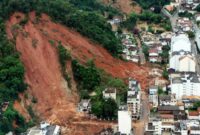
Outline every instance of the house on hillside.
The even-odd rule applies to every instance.
[[[154,63],[155,62],[161,62],[162,59],[161,58],[159,55],[159,50],[156,48],[152,48],[150,49],[149,50],[149,61]]]
[[[114,100],[116,100],[117,91],[116,88],[106,88],[103,92],[103,96],[105,99],[112,98]]]

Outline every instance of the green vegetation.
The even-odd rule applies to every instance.
[[[71,79],[67,72],[66,71],[66,64],[67,60],[70,60],[71,58],[71,54],[66,50],[68,49],[65,49],[62,45],[60,41],[57,47],[58,54],[59,56],[59,60],[60,62],[63,76],[68,83],[68,87],[71,88]]]
[[[10,131],[14,131],[17,133],[22,132],[20,131],[25,131],[27,127],[24,119],[17,111],[13,109],[12,105],[14,100],[18,99],[18,94],[26,89],[27,85],[24,82],[24,68],[22,63],[20,62],[19,55],[16,51],[13,44],[7,40],[5,29],[5,26],[3,18],[2,19],[0,15],[0,104],[9,100],[10,104],[6,111],[0,116],[0,134],[5,134]],[[18,128],[14,128],[13,124],[11,124],[15,121],[18,126]],[[2,9],[0,12],[3,12]]]
[[[159,97],[161,95],[166,95],[168,94],[164,91],[163,90],[163,89],[159,87],[158,89],[158,93]]]
[[[110,6],[106,6],[102,4],[96,0],[83,0],[85,1],[81,0],[69,0],[69,2],[78,8],[82,10],[89,11],[95,11],[101,14],[104,14],[106,12],[109,19],[113,18],[113,16],[120,15],[122,15],[117,9],[113,8]]]
[[[193,111],[196,110],[200,107],[200,101],[196,101],[192,104],[194,105],[190,108],[188,109]]]
[[[188,31],[187,33],[189,37],[189,38],[194,39],[195,37],[195,33],[191,31]]]
[[[3,116],[1,116],[0,121],[1,119],[0,126],[0,134],[4,135],[6,133],[10,131],[15,131],[15,133],[18,133],[25,132],[28,127],[28,126],[25,121],[23,117],[15,110],[13,108],[11,104],[3,114]],[[14,129],[13,125],[11,124],[15,121],[18,126],[18,127]]]
[[[12,13],[16,11],[20,11],[26,13],[31,12],[29,11],[35,10],[38,16],[42,13],[46,13],[55,21],[63,24],[76,30],[82,34],[83,35],[100,44],[108,50],[113,56],[117,56],[121,53],[122,49],[120,42],[112,31],[111,26],[107,23],[105,18],[102,15],[102,11],[106,11],[110,13],[115,12],[115,10],[109,7],[101,6],[98,2],[94,2],[97,0],[91,1],[87,0],[85,1],[77,0],[79,1],[69,0],[34,0],[31,1],[27,0],[20,0],[16,1],[8,0],[3,0],[0,4],[0,16],[1,16],[5,19],[7,19]],[[92,10],[95,9],[94,11]]]
[[[126,101],[127,86],[125,84],[121,79],[111,77],[111,76],[107,74],[102,70],[97,69],[94,64],[93,61],[89,61],[86,65],[86,66],[81,65],[77,60],[73,60],[72,63],[72,67],[74,75],[75,80],[77,81],[78,85],[79,92],[82,99],[87,99],[91,98],[92,100],[92,113],[96,115],[98,118],[107,119],[115,119],[117,118],[117,103],[121,102],[125,103]],[[117,88],[117,100],[118,102],[116,103],[114,100],[110,99],[105,100],[103,97],[102,93],[104,89],[109,87],[116,88]],[[91,93],[95,93],[94,95],[90,96]]]
[[[95,87],[100,85],[101,80],[99,71],[98,71],[93,62],[94,61],[89,61],[87,64],[87,66],[82,66],[84,65],[79,64],[77,60],[73,60],[72,63],[72,68],[75,79],[78,82],[80,89],[88,89],[86,90],[90,91],[94,90]]]
[[[162,64],[167,64],[169,61],[169,56],[170,46],[166,45],[167,46],[163,46],[162,49],[162,53],[160,55],[162,59]]]
[[[169,20],[164,18],[161,14],[156,14],[150,11],[145,10],[145,11],[142,12],[142,14],[136,14],[134,13],[130,14],[125,22],[123,22],[121,26],[127,28],[129,30],[133,30],[137,23],[137,21],[140,21],[147,22],[147,24],[155,24],[159,25],[164,28],[164,29],[168,31],[171,30],[171,25]]]
[[[133,30],[136,24],[138,19],[138,15],[134,13],[133,13],[129,15],[126,21],[121,24],[121,26],[126,28],[131,31]]]
[[[142,50],[145,56],[145,60],[146,58],[148,61],[149,55],[149,47],[148,46],[143,44],[142,46]]]
[[[92,113],[96,115],[98,118],[109,119],[116,119],[117,117],[117,110],[118,108],[116,102],[112,99],[108,99],[106,100],[101,97],[100,99],[94,101],[92,105]]]
[[[169,76],[167,69],[166,68],[163,70],[163,74],[162,74],[164,78],[168,80]]]
[[[179,17],[186,17],[191,19],[193,16],[193,14],[188,12],[189,11],[186,11],[178,13]]]
[[[145,9],[147,9],[151,7],[161,7],[165,5],[170,3],[170,0],[135,0],[137,3]]]
[[[198,12],[200,12],[200,3],[196,8],[195,10]]]
[[[67,49],[64,48],[60,42],[59,41],[59,45],[57,47],[59,58],[59,60],[63,70],[65,70],[66,66],[66,61],[70,59],[71,59],[71,55],[70,54],[67,50]]]
[[[36,11],[37,19],[41,13],[46,13],[55,21],[63,24],[74,29],[79,32],[83,35],[100,44],[104,47],[111,53],[116,57],[121,51],[121,45],[119,40],[115,36],[111,29],[111,26],[107,23],[105,18],[103,16],[105,10],[108,14],[108,17],[112,17],[117,11],[112,8],[100,5],[99,3],[94,0],[92,1],[88,0],[83,1],[79,0],[78,1],[68,0],[8,0],[2,0],[0,3],[0,103],[5,101],[9,101],[10,105],[0,118],[0,134],[5,134],[10,131],[14,131],[17,135],[18,134],[25,131],[28,126],[33,125],[34,121],[30,121],[29,125],[25,121],[24,118],[13,109],[12,105],[14,100],[18,99],[18,94],[26,89],[27,86],[24,82],[24,69],[23,65],[20,61],[19,56],[15,49],[14,44],[8,41],[6,35],[4,22],[9,18],[11,14],[17,11],[22,12],[26,14],[34,10]],[[81,71],[77,71],[81,84],[83,88],[92,89],[100,83],[99,75],[94,65],[89,65],[88,67],[80,66]],[[62,67],[64,67],[64,61],[68,56],[65,50],[60,46],[58,46],[59,55],[59,59],[61,63]],[[20,23],[18,29],[26,24],[28,20],[27,15]],[[34,115],[31,107],[28,107],[28,110],[31,115]],[[37,42],[33,41],[33,47],[36,47]],[[17,128],[13,126],[14,121],[17,125]],[[86,73],[83,75],[82,69]],[[34,98],[33,103],[37,102]]]

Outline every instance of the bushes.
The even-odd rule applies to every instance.
[[[82,66],[84,65],[79,64],[77,60],[73,60],[72,63],[72,68],[74,76],[76,81],[78,82],[80,88],[81,87],[83,89],[88,89],[86,90],[90,91],[94,90],[95,87],[100,85],[101,80],[99,72],[92,61],[87,64],[87,66]]]
[[[187,33],[190,39],[191,37],[191,39],[195,38],[195,33],[191,31],[188,31]]]
[[[60,42],[59,45],[57,47],[59,58],[60,63],[63,70],[65,69],[66,65],[66,61],[70,59],[71,57],[70,53],[67,51],[68,50],[64,48]]]
[[[198,12],[200,12],[200,3],[196,8],[195,10]]]
[[[117,110],[118,108],[116,102],[112,99],[110,99],[110,98],[106,100],[102,98],[101,100],[97,100],[93,101],[92,107],[91,109],[92,113],[96,115],[98,118],[109,119],[116,119],[117,117]]]
[[[144,7],[143,8],[147,9],[153,6],[160,7],[164,6],[165,5],[170,3],[170,0],[135,0],[136,2],[140,4],[140,6]]]
[[[179,17],[185,17],[190,18],[194,15],[193,14],[188,12],[189,11],[186,11],[178,13]]]
[[[132,13],[127,19],[126,21],[122,23],[122,26],[127,28],[129,30],[133,30],[135,26],[138,19],[138,15],[134,13]]]
[[[3,134],[10,132],[8,131],[13,131],[15,130],[17,134],[18,133],[20,132],[18,131],[25,132],[26,128],[27,128],[26,123],[23,117],[19,114],[18,113],[18,112],[14,110],[12,106],[9,106],[5,112],[4,113],[0,123],[0,133],[3,132],[1,133],[5,133]],[[14,126],[12,124],[14,120],[19,127],[18,128],[18,129],[14,129]]]

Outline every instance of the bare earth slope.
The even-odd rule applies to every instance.
[[[114,4],[113,1],[114,0],[101,0],[104,4],[109,5],[111,4],[112,6],[118,9],[127,14],[128,14],[132,13],[130,12],[141,13],[142,9],[141,8],[137,3],[132,0],[115,0]]]
[[[47,119],[52,122],[61,124],[69,128],[66,132],[66,134],[92,134],[97,132],[104,127],[108,127],[112,123],[98,122],[94,121],[90,122],[81,115],[76,112],[76,106],[78,98],[77,94],[76,89],[72,87],[72,90],[68,88],[67,83],[63,78],[60,71],[60,67],[56,49],[57,42],[61,41],[64,46],[69,50],[70,50],[73,57],[78,59],[83,63],[90,59],[94,59],[95,63],[97,67],[103,69],[108,73],[116,77],[125,78],[132,77],[138,79],[142,85],[143,90],[147,87],[148,77],[148,68],[140,67],[137,65],[129,62],[125,62],[114,58],[103,48],[99,45],[94,44],[89,40],[78,33],[67,28],[59,24],[57,24],[51,21],[48,16],[42,14],[42,18],[38,21],[35,17],[34,13],[30,14],[28,23],[23,26],[16,25],[24,15],[19,13],[15,13],[7,22],[7,34],[10,39],[16,39],[16,49],[20,52],[22,61],[25,67],[25,80],[29,86],[28,91],[32,95],[37,98],[37,102],[34,107],[39,116],[44,119]],[[51,42],[53,41],[55,42],[54,46]],[[77,131],[77,127],[79,130]]]

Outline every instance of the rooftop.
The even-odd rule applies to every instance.
[[[158,107],[158,111],[172,111],[183,110],[178,106],[173,106],[168,105],[164,106],[160,106]]]
[[[184,83],[189,82],[196,83],[200,83],[200,78],[198,74],[196,73],[180,73],[180,74],[177,78],[177,76],[172,78],[172,83]]]
[[[116,93],[116,88],[112,88],[110,87],[111,88],[106,88],[104,92],[107,93]]]

